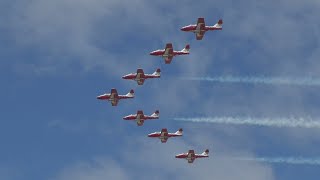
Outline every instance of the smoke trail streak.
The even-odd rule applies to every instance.
[[[239,157],[235,158],[232,158],[236,160],[247,161],[254,161],[270,163],[281,163],[285,164],[302,165],[320,165],[320,159],[318,158],[313,158],[295,157],[271,157],[273,158],[265,157],[256,157],[258,158],[250,157]]]
[[[290,127],[309,128],[320,128],[320,121],[316,121],[310,118],[262,118],[240,117],[215,117],[207,118],[203,117],[187,118],[182,118],[176,117],[178,118],[173,118],[174,120],[179,121],[199,122],[212,123],[222,124],[243,125],[263,126],[276,127]]]
[[[230,76],[218,76],[216,77],[191,77],[181,78],[184,80],[205,81],[215,82],[228,83],[238,83],[259,84],[266,84],[283,85],[310,86],[320,86],[320,80],[319,78],[307,77],[303,78],[299,77],[295,78],[279,77],[274,77],[254,76],[246,76],[242,77]]]

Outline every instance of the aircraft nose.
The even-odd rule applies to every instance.
[[[102,100],[105,99],[105,94],[97,96],[97,100],[98,99]]]
[[[182,31],[186,31],[186,27],[182,27],[181,30]]]

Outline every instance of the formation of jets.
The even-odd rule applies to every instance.
[[[192,24],[182,27],[181,31],[189,32],[193,32],[196,36],[196,40],[202,40],[204,36],[207,31],[222,30],[222,26],[223,22],[221,18],[216,24],[212,26],[206,26],[204,18],[199,17],[196,24]],[[188,43],[182,50],[178,51],[174,50],[172,43],[167,43],[164,49],[160,49],[150,52],[150,55],[163,57],[165,64],[170,64],[174,56],[187,55],[190,53],[190,46]],[[153,79],[160,78],[161,71],[159,68],[151,74],[145,74],[142,68],[138,68],[135,73],[132,73],[122,76],[122,79],[136,81],[139,86],[143,85],[146,79]],[[125,95],[119,95],[116,89],[112,88],[110,93],[107,93],[97,96],[97,99],[102,100],[106,100],[110,101],[112,106],[117,106],[120,99],[130,99],[134,98],[134,90],[132,89]],[[159,109],[150,115],[145,115],[142,110],[137,110],[137,114],[131,114],[124,117],[123,116],[123,120],[128,120],[136,122],[137,126],[142,126],[145,121],[159,119]],[[155,132],[148,134],[148,137],[153,138],[159,138],[162,143],[166,143],[169,138],[174,137],[181,137],[183,133],[183,129],[181,128],[177,131],[173,133],[168,132],[167,128],[162,128],[160,132]],[[195,159],[200,158],[205,158],[209,157],[209,151],[207,148],[202,154],[196,154],[194,150],[190,150],[186,153],[177,154],[174,158],[185,159],[190,163],[193,163]]]

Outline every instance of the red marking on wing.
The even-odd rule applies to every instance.
[[[173,49],[173,47],[172,43],[167,43],[165,49],[169,49],[167,48]]]
[[[204,18],[200,17],[199,19],[198,17],[197,24],[197,25],[201,23],[204,24],[205,24],[205,22]]]
[[[166,57],[165,60],[165,64],[170,64],[173,58],[172,56],[168,56],[170,57]]]
[[[168,132],[167,129],[168,128],[162,128],[161,132]]]
[[[195,155],[194,150],[190,150],[189,149],[188,154],[193,154],[194,156],[194,153]]]
[[[137,74],[139,74],[139,73],[143,75],[144,75],[144,73],[143,69],[137,69]]]
[[[113,106],[117,106],[119,101],[118,100],[118,99],[113,100],[115,101],[111,101],[111,105]]]
[[[111,94],[115,94],[118,95],[118,93],[116,89],[114,88],[111,89]]]
[[[168,139],[169,138],[163,138],[165,139],[161,139],[161,143],[166,143]]]
[[[137,81],[138,86],[139,85],[143,85],[145,80],[146,79],[140,79],[138,80]]]
[[[141,118],[142,116],[143,118],[144,114],[142,110],[138,110],[137,113],[138,116],[139,114]]]

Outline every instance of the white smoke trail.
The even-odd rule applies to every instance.
[[[179,121],[199,122],[212,123],[222,124],[243,125],[266,126],[273,127],[290,127],[309,128],[320,128],[320,121],[313,120],[312,118],[262,118],[240,117],[215,117],[207,118],[203,117],[187,118],[182,118],[176,117],[178,118],[174,118],[174,120]]]
[[[295,157],[258,157],[239,157],[235,158],[232,158],[236,160],[247,161],[254,161],[270,163],[281,163],[285,164],[310,165],[320,165],[320,159],[318,158],[313,158]]]
[[[185,80],[204,81],[216,82],[227,83],[238,83],[259,84],[264,84],[285,85],[290,85],[303,86],[301,85],[308,86],[320,86],[320,78],[307,77],[303,78],[299,77],[295,78],[279,77],[274,77],[254,76],[247,76],[242,77],[232,76],[219,76],[215,77],[191,77],[181,78]]]

